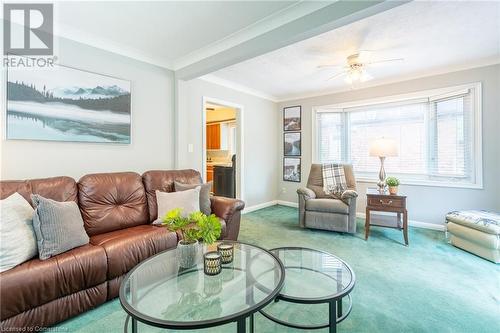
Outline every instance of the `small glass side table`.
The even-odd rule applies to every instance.
[[[299,329],[310,330],[324,328],[329,328],[330,333],[336,332],[337,324],[344,320],[352,310],[352,299],[350,293],[353,289],[355,284],[355,274],[348,264],[339,258],[329,253],[313,249],[296,247],[283,247],[270,250],[282,261],[285,268],[285,284],[273,303],[259,311],[268,319],[285,326]],[[328,322],[320,324],[313,324],[295,323],[283,318],[279,318],[280,312],[275,310],[281,302],[304,304],[328,304]],[[342,298],[347,298],[348,304],[347,309],[343,309]]]

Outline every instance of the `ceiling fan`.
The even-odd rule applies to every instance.
[[[373,51],[361,51],[351,55],[346,58],[347,66],[335,65],[321,65],[317,68],[340,67],[344,69],[327,79],[330,80],[344,76],[346,82],[352,85],[356,82],[364,82],[373,79],[373,76],[368,73],[367,68],[376,65],[384,63],[400,61],[405,60],[402,58],[384,59],[373,61],[371,60]]]

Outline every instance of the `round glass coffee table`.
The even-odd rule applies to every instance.
[[[129,272],[120,286],[119,296],[121,305],[128,314],[123,331],[128,332],[130,318],[133,333],[137,332],[138,322],[157,327],[171,329],[200,329],[236,322],[238,333],[246,332],[247,318],[249,318],[250,331],[253,331],[253,314],[271,302],[277,296],[284,284],[284,267],[280,260],[271,252],[256,246],[233,241],[234,247],[233,263],[223,265],[222,273],[214,276],[204,275],[202,255],[204,251],[198,250],[198,263],[193,267],[185,270],[179,267],[175,249],[164,251],[142,262]]]
[[[269,250],[281,260],[285,267],[285,282],[281,291],[274,301],[278,302],[260,310],[265,317],[279,324],[290,327],[308,330],[324,328],[329,328],[329,332],[336,332],[336,325],[348,316],[352,308],[352,299],[350,294],[355,284],[355,274],[348,264],[339,258],[326,252],[306,248],[294,247],[285,247]],[[324,319],[318,319],[319,323],[307,325],[303,322],[309,322],[312,316],[304,313],[303,308],[299,308],[295,312],[290,309],[290,305],[284,306],[281,301],[285,302],[303,304],[323,304],[328,307],[328,322],[324,324]],[[346,298],[347,307],[344,311],[342,298]],[[281,318],[287,316],[286,320]]]

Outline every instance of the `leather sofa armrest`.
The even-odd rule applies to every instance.
[[[238,236],[240,227],[241,210],[245,207],[245,203],[241,200],[217,196],[211,196],[211,207],[212,213],[225,221],[226,225],[226,232],[225,239],[236,240]]]
[[[305,200],[314,199],[316,198],[316,196],[315,192],[308,188],[300,188],[296,190],[299,195],[305,196],[304,197]]]

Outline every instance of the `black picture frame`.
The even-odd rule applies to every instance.
[[[294,182],[300,183],[301,181],[301,158],[299,157],[284,157],[283,160],[283,181]],[[294,166],[293,165],[293,164],[288,163],[287,165],[287,161],[294,160],[299,163],[294,164],[298,167],[294,168],[299,170],[296,173],[294,175],[288,171],[290,165]]]
[[[283,110],[283,129],[285,132],[290,131],[300,131],[301,129],[301,115],[302,111],[300,105],[295,106],[284,107]],[[298,111],[298,115],[296,114]]]
[[[284,132],[283,135],[283,150],[284,156],[298,157],[301,156],[301,132]],[[298,136],[298,140],[294,140],[293,139],[293,137],[295,137]],[[292,139],[291,143],[289,139],[287,142],[287,137]],[[296,144],[295,144],[298,141],[298,148]]]

